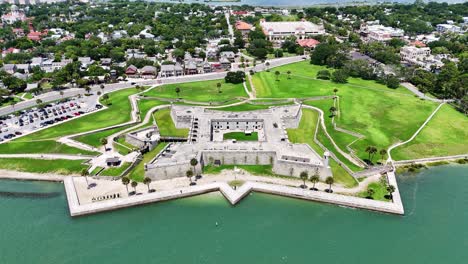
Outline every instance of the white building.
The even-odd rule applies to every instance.
[[[287,38],[293,36],[297,39],[306,39],[310,38],[315,35],[325,34],[325,30],[323,25],[318,25],[304,20],[295,22],[266,22],[263,18],[260,22],[260,26],[261,26],[264,33],[270,41],[277,42],[282,42]]]
[[[405,46],[400,49],[400,54],[401,60],[409,64],[418,66],[423,68],[427,70],[431,70],[431,67],[440,68],[445,64],[441,61],[442,57],[440,56],[435,56],[431,55],[431,51],[429,47],[420,48],[413,46]]]
[[[436,30],[441,33],[460,33],[462,32],[460,27],[452,24],[439,24],[436,26]]]
[[[23,11],[19,10],[17,6],[16,5],[12,5],[11,8],[11,12],[3,15],[1,17],[2,22],[9,24],[12,24],[16,22],[17,21],[26,21],[27,18]]]

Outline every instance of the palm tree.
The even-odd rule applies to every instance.
[[[337,111],[337,108],[333,106],[331,107],[330,107],[329,111],[330,111],[332,116],[334,116],[336,111]]]
[[[11,104],[11,106],[13,109],[13,111],[17,111],[15,109],[15,105],[18,103],[15,101],[14,100]]]
[[[178,97],[179,97],[179,96],[181,89],[178,87],[176,87],[175,90],[176,93]]]
[[[108,143],[108,142],[107,138],[101,138],[101,140],[100,141],[103,146],[107,145]]]
[[[192,158],[190,161],[190,165],[193,167],[193,171],[194,175],[196,170],[195,169],[196,165],[197,167],[198,161],[196,158]]]
[[[333,90],[335,97],[338,91],[338,89],[336,88]]]
[[[265,70],[269,71],[270,62],[269,64],[268,60],[265,64],[265,65],[267,69]]]
[[[193,172],[192,170],[188,170],[187,172],[186,170],[186,177],[189,178],[190,182],[190,185],[194,185],[193,184],[192,180]]]
[[[85,179],[88,187],[89,185],[87,175],[88,177],[89,173],[88,169],[84,168],[83,170],[82,168],[81,175],[81,177],[82,175]]]
[[[134,193],[136,194],[136,187],[138,186],[138,182],[134,181],[133,182],[132,180],[131,185],[134,189]]]
[[[277,81],[279,81],[279,77],[280,73],[279,71],[275,71],[276,82]]]
[[[144,184],[147,185],[148,189],[148,194],[150,191],[150,186],[149,186],[152,181],[151,178],[147,177],[145,177],[143,181]]]
[[[100,86],[101,91],[103,92],[105,87],[102,83]]]
[[[327,192],[331,192],[329,193],[333,192],[331,188],[331,186],[334,182],[334,178],[330,176],[326,178],[325,183],[328,184],[329,184],[329,188],[328,191],[326,190]]]
[[[396,189],[395,186],[391,185],[389,185],[388,187],[387,185],[387,190],[389,193],[390,198],[391,196],[392,202],[393,200],[393,191],[394,193]]]
[[[41,99],[37,99],[36,102],[37,106],[38,105],[42,104],[43,101]]]
[[[288,77],[286,78],[290,79],[291,77],[290,78],[291,72],[289,69],[287,72]]]
[[[63,99],[64,93],[65,92],[61,91],[58,93],[60,94],[62,99]]]
[[[371,161],[371,156],[376,153],[377,153],[377,148],[373,146],[368,146],[365,151],[366,152],[369,154],[368,159],[370,163]]]
[[[126,186],[127,194],[129,193],[128,188],[128,184],[130,183],[130,179],[127,177],[122,177],[121,182],[122,180],[122,184],[124,184]]]
[[[312,190],[316,190],[315,185],[318,181],[319,182],[320,179],[318,175],[316,174],[314,175],[310,178],[310,180],[313,184]]]
[[[102,98],[107,104],[108,98],[109,100],[109,95],[108,94],[104,94],[102,97]]]
[[[381,154],[382,164],[383,162],[385,154],[386,156],[387,151],[384,149],[383,149],[379,151],[380,156]]]
[[[305,182],[308,178],[308,173],[307,171],[303,171],[300,173],[300,177],[303,181],[303,185],[300,187],[305,188],[307,188],[306,184],[305,183]]]
[[[87,93],[88,95],[90,93],[91,89],[88,85],[87,87],[86,85],[85,90]]]
[[[222,85],[219,81],[216,85],[218,90],[218,93],[221,93],[221,87]]]
[[[370,188],[367,189],[367,194],[368,194],[367,198],[372,199],[373,199],[373,196],[375,193],[374,189]]]

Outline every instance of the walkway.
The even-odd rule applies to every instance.
[[[419,97],[425,100],[427,100],[438,103],[442,103],[446,101],[453,101],[451,100],[446,100],[429,97],[424,94],[425,93],[420,92],[418,88],[412,84],[408,82],[402,82],[401,85]]]
[[[95,156],[84,155],[80,155],[62,154],[0,154],[0,158],[28,158],[33,159],[54,160],[63,159],[68,160],[84,160],[91,159]]]

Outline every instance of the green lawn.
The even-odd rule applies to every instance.
[[[124,127],[120,127],[102,131],[90,134],[83,135],[75,138],[73,139],[75,140],[97,148],[101,146],[102,146],[101,141],[102,138],[106,138],[109,136],[118,132],[126,129],[130,127],[131,126],[122,126]]]
[[[17,141],[11,141],[7,143],[0,144],[0,154],[35,154],[39,153],[46,154],[56,153],[65,154],[73,154],[92,155],[96,155],[100,153],[88,151],[76,148],[63,144],[57,142],[53,140],[42,140],[40,141],[33,141],[29,142]]]
[[[141,120],[143,120],[150,109],[156,106],[163,105],[168,105],[171,103],[167,102],[158,100],[150,99],[141,99],[139,100],[138,101],[138,106]]]
[[[316,128],[318,120],[318,112],[310,109],[303,109],[301,121],[297,129],[287,129],[288,137],[290,142],[297,143],[305,143],[312,147],[319,155],[323,155],[324,151],[315,143],[314,139],[314,135]],[[357,183],[353,177],[346,171],[340,167],[338,163],[331,159],[330,160],[330,166],[331,166],[333,175],[337,183],[342,184],[347,187],[352,187],[357,185]],[[332,151],[339,157],[341,161],[352,167],[351,169],[355,169],[357,167],[352,164],[343,157],[339,156],[339,154],[335,153],[334,149],[329,149]],[[321,143],[327,146],[326,142],[321,141]]]
[[[100,176],[111,176],[116,177],[121,175],[131,164],[130,162],[126,162],[122,164],[118,167],[111,167],[104,170],[100,173]]]
[[[257,132],[253,132],[251,135],[247,135],[243,132],[229,132],[231,133],[227,133],[223,134],[223,140],[227,140],[234,139],[238,141],[258,141],[258,134]]]
[[[211,81],[206,81],[164,85],[156,87],[143,94],[147,96],[165,98],[181,98],[192,101],[209,102],[220,102],[225,101],[239,97],[247,97],[242,83],[238,84],[225,83],[225,80],[209,80]],[[218,92],[217,83],[221,83],[221,93]],[[180,89],[179,96],[175,91],[178,86]]]
[[[25,172],[38,173],[53,173],[66,175],[73,174],[79,174],[81,170],[88,167],[88,165],[81,164],[86,160],[43,160],[39,159],[17,158],[0,158],[0,169],[12,170]]]
[[[447,156],[451,155],[464,154],[468,153],[468,117],[459,112],[449,105],[444,105],[436,114],[433,118],[414,140],[409,143],[397,148],[392,151],[392,158],[396,160],[402,160],[415,159],[427,157]]]
[[[160,135],[162,136],[179,137],[187,137],[188,135],[189,129],[178,129],[176,128],[174,123],[170,114],[172,110],[168,109],[163,109],[156,111],[154,114],[155,119],[160,131]]]
[[[373,196],[371,197],[375,200],[387,201],[390,200],[385,197],[388,193],[386,189],[386,186],[380,182],[373,182],[368,185],[368,189],[372,189],[374,192]],[[358,193],[358,196],[361,197],[365,198],[369,196],[368,192],[366,191],[365,191]]]
[[[146,163],[150,162],[156,155],[160,153],[163,148],[165,148],[168,143],[160,143],[151,151],[143,155],[143,157],[142,161],[129,172],[128,177],[133,180],[137,181],[142,182],[145,176],[144,165]]]
[[[22,101],[22,100],[16,97],[9,97],[7,101],[0,103],[0,107],[3,107],[11,105],[14,103],[17,103]]]
[[[218,166],[208,165],[203,167],[203,173],[206,174],[218,174],[223,170],[228,169],[232,170],[236,167],[247,171],[253,175],[264,176],[277,176],[272,170],[272,165],[224,165]]]

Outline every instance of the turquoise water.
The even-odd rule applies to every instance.
[[[230,206],[218,193],[186,199],[126,209],[79,218],[69,218],[62,184],[52,183],[0,181],[0,191],[20,191],[50,193],[58,192],[58,196],[50,198],[22,198],[0,197],[0,264],[19,263],[223,263],[314,263],[318,262],[331,263],[468,263],[468,166],[444,166],[425,171],[416,175],[398,177],[406,212],[404,217],[383,214],[261,194],[252,194],[235,207]]]

